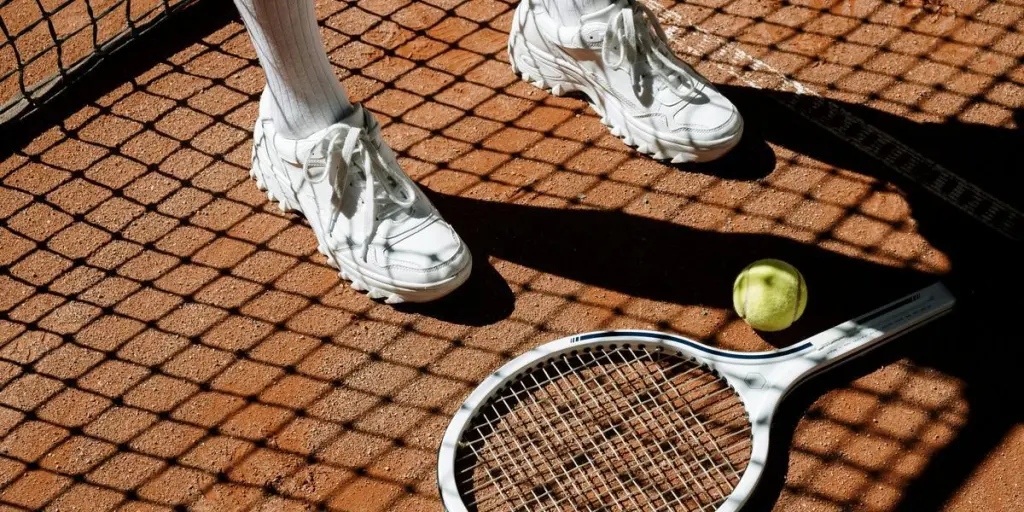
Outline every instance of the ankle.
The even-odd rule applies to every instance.
[[[293,105],[283,104],[271,97],[270,116],[277,128],[279,134],[287,139],[298,140],[304,139],[350,116],[354,111],[354,107],[347,101],[332,101],[314,105],[309,104]]]

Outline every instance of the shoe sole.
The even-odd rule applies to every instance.
[[[472,271],[472,259],[467,260],[467,264],[452,277],[442,282],[433,284],[430,288],[421,288],[385,281],[380,278],[361,271],[333,254],[320,242],[323,238],[314,224],[319,222],[309,219],[298,206],[298,198],[282,190],[278,177],[265,178],[258,155],[260,134],[258,129],[252,152],[252,163],[249,173],[259,190],[265,192],[269,201],[276,204],[284,212],[294,212],[306,218],[314,232],[318,241],[317,248],[318,252],[324,255],[329,265],[339,271],[339,276],[350,284],[352,289],[365,293],[370,299],[381,300],[388,304],[413,303],[430,302],[444,297],[462,285],[468,278]]]
[[[658,142],[667,145],[660,148],[638,141],[629,128],[618,126],[610,122],[603,105],[592,99],[597,96],[588,81],[581,78],[574,81],[569,79],[565,66],[555,63],[543,62],[532,55],[543,55],[544,52],[528,47],[528,41],[514,28],[509,37],[507,49],[513,72],[522,80],[550,93],[554,96],[562,96],[569,93],[578,92],[587,96],[588,104],[599,114],[601,123],[608,127],[611,134],[621,139],[625,144],[654,159],[674,163],[705,162],[718,159],[735,147],[742,137],[743,127],[742,122],[735,133],[730,134],[702,149],[675,142]],[[657,140],[663,140],[656,134],[637,128],[635,129]]]

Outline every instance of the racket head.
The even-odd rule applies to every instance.
[[[601,348],[633,347],[645,353],[661,353],[690,362],[714,378],[708,377],[742,404],[748,422],[749,434],[749,457],[746,462],[730,460],[740,478],[726,478],[727,486],[710,478],[707,483],[712,484],[704,494],[716,504],[702,505],[697,510],[736,511],[747,501],[761,477],[767,457],[771,419],[780,401],[792,388],[811,376],[947,314],[955,303],[955,299],[942,283],[936,283],[784,349],[754,353],[719,350],[683,337],[651,331],[604,331],[568,337],[545,344],[510,361],[478,386],[455,414],[446,432],[439,450],[438,483],[444,506],[451,512],[466,512],[479,509],[473,500],[464,501],[465,488],[459,482],[458,454],[472,448],[473,438],[463,438],[473,421],[487,413],[489,404],[498,403],[503,394],[547,366],[558,369],[552,361]],[[524,451],[514,458],[511,448],[501,462],[529,461],[528,452]],[[544,496],[549,489],[543,485],[526,486],[526,490]],[[537,450],[533,459],[554,467],[542,451]],[[503,406],[507,413],[517,409],[518,398]],[[578,410],[562,408],[568,417],[580,416]],[[577,485],[578,496],[587,495],[587,487]],[[631,510],[644,508],[633,503],[625,508]],[[691,472],[699,479],[699,463]],[[613,504],[601,510],[622,510]],[[535,437],[551,431],[536,429]],[[656,469],[658,462],[652,458],[651,470]],[[515,441],[531,440],[528,435]],[[672,453],[668,445],[662,452]],[[515,510],[514,506],[497,509]],[[494,411],[495,416],[501,416],[502,411]],[[526,411],[519,416],[530,418]],[[707,460],[723,460],[712,456]],[[525,510],[544,510],[534,507]]]
[[[755,455],[767,452],[767,428],[752,426],[743,394],[751,391],[747,381],[718,369],[724,353],[685,338],[647,331],[621,331],[569,337],[545,344],[511,361],[489,377],[471,394],[450,423],[439,452],[438,482],[445,508],[451,512],[502,510],[638,510],[731,510],[747,499],[734,491],[741,486],[751,489],[764,465]]]

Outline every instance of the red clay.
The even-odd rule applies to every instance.
[[[391,308],[350,290],[325,263],[305,222],[270,205],[247,176],[251,130],[263,78],[242,25],[230,20],[174,52],[157,53],[143,69],[100,97],[86,97],[63,121],[13,148],[0,167],[0,509],[107,510],[270,510],[408,511],[439,510],[434,471],[436,449],[450,415],[481,378],[514,355],[561,336],[597,329],[646,328],[680,333],[731,349],[752,350],[784,345],[939,277],[969,283],[963,292],[988,287],[973,252],[953,240],[978,235],[878,171],[878,167],[726,72],[731,59],[685,20],[864,116],[936,159],[949,157],[950,140],[997,141],[1016,130],[1024,83],[1024,6],[1012,2],[710,1],[656,4],[685,57],[734,96],[750,121],[746,142],[721,163],[675,168],[644,159],[610,135],[581,99],[551,97],[515,78],[503,53],[514,2],[488,0],[317,2],[330,60],[352,97],[375,111],[408,173],[429,190],[478,257],[473,279],[449,300],[424,308]],[[932,332],[797,396],[780,427],[784,458],[774,470],[765,504],[777,510],[1020,510],[1024,435],[985,400],[990,382],[965,369],[948,338]],[[791,260],[807,273],[812,295],[806,318],[786,334],[760,337],[734,315],[730,303],[730,280],[746,263],[767,255]],[[980,178],[999,195],[1019,194],[996,172]],[[767,89],[785,90],[775,75],[752,71]],[[966,319],[966,332],[987,332],[987,324]],[[29,17],[25,1],[0,10]],[[864,283],[886,285],[890,295],[865,290]]]

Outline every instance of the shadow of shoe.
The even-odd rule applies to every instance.
[[[476,236],[466,237],[465,230],[460,230],[460,234],[466,241],[473,253],[473,270],[467,281],[452,293],[438,300],[427,303],[408,303],[396,305],[395,309],[406,313],[417,314],[456,324],[472,326],[480,326],[492,324],[507,318],[513,312],[515,299],[512,291],[505,280],[490,263],[486,254],[482,254],[474,249]]]
[[[466,241],[479,263],[494,257],[549,274],[639,298],[672,303],[732,309],[731,290],[736,274],[749,263],[762,257],[776,257],[790,262],[802,271],[810,286],[810,299],[803,319],[785,332],[765,337],[770,343],[782,346],[834,325],[937,280],[939,276],[913,269],[910,262],[899,268],[850,257],[779,236],[705,231],[616,211],[564,209],[485,201],[426,191],[429,196]],[[478,324],[507,316],[511,311],[512,293],[489,264],[483,263],[480,274],[467,282],[465,291],[451,295],[447,301],[416,312]]]
[[[720,158],[709,162],[676,164],[674,165],[681,170],[715,176],[724,179],[746,181],[754,181],[762,179],[769,175],[776,167],[776,154],[766,141],[761,124],[764,116],[753,102],[737,103],[737,107],[744,117],[744,131],[741,139],[736,146]]]

